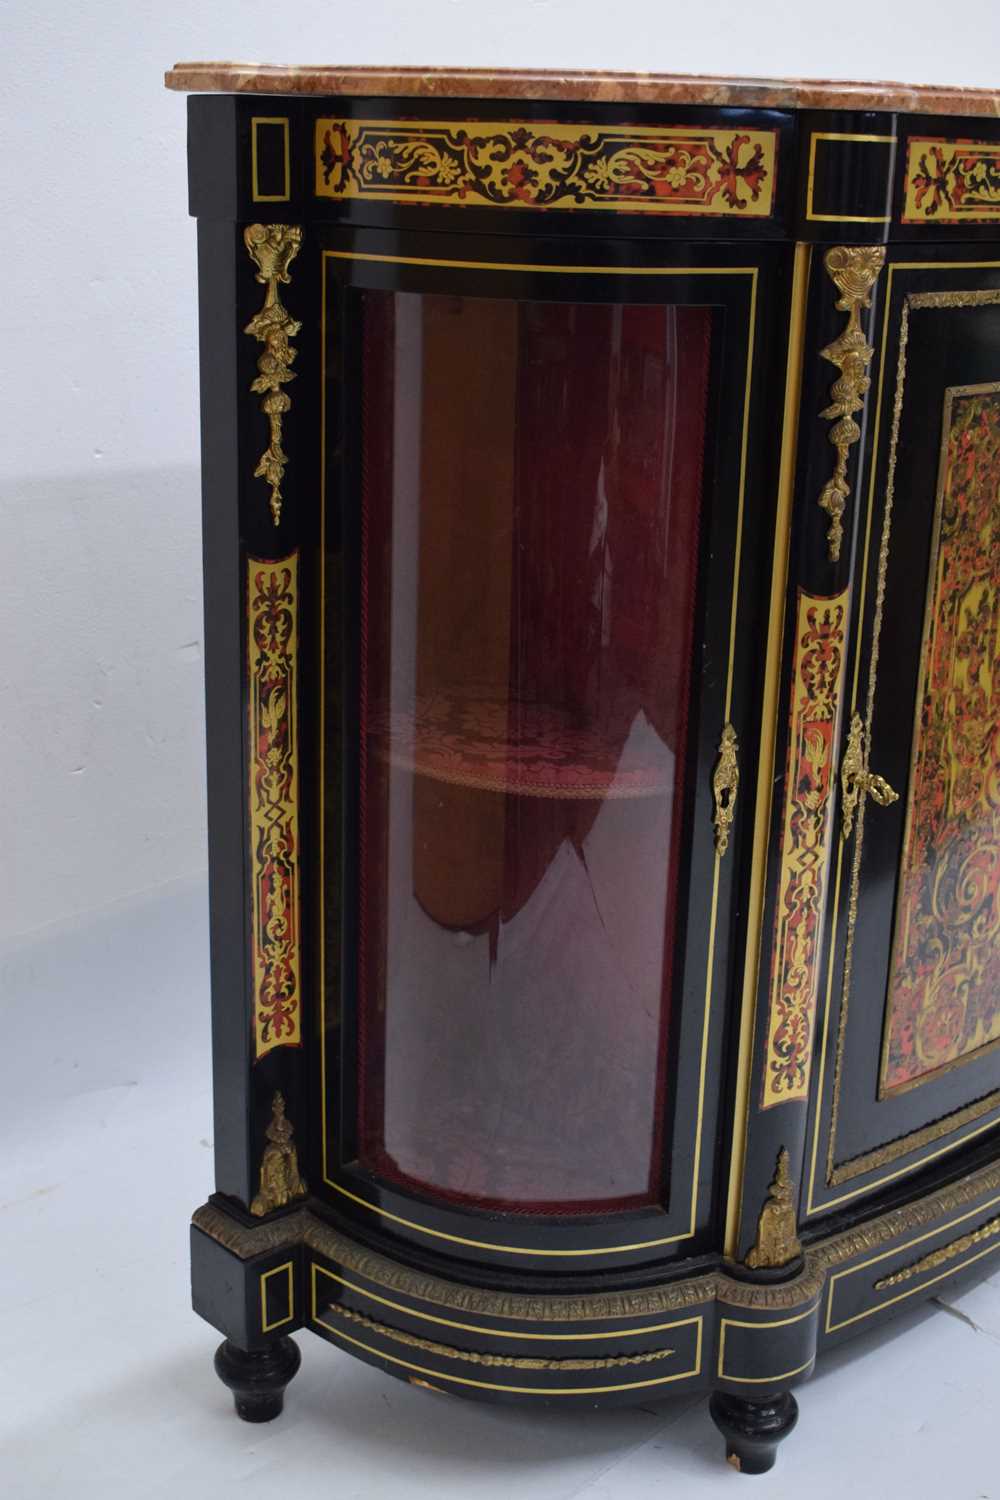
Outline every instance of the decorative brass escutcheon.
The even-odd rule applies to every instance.
[[[869,796],[880,806],[888,806],[897,801],[899,795],[882,776],[871,773],[866,767],[863,743],[864,737],[864,726],[860,715],[856,710],[851,721],[846,749],[842,760],[840,773],[842,794],[842,836],[845,841],[851,836],[858,804],[863,795]]]

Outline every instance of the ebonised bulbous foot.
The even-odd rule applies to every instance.
[[[214,1362],[217,1375],[233,1393],[237,1415],[247,1422],[266,1422],[274,1419],[282,1412],[285,1388],[297,1372],[301,1361],[300,1350],[291,1338],[281,1337],[260,1351],[246,1352],[227,1339],[217,1349]]]
[[[747,1474],[763,1474],[774,1466],[778,1445],[795,1427],[798,1417],[798,1408],[794,1397],[788,1392],[758,1402],[716,1391],[711,1395],[710,1412],[713,1420],[726,1440],[727,1461],[740,1472]]]

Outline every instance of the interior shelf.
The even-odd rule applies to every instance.
[[[552,705],[509,701],[483,696],[433,694],[417,698],[413,711],[381,711],[369,720],[369,745],[376,756],[396,768],[449,784],[511,795],[580,800],[651,797],[671,792],[673,784],[673,754],[643,713],[604,730],[582,725],[569,711]]]

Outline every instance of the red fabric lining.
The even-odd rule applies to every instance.
[[[606,1213],[659,1201],[702,465],[711,338],[711,309],[520,304],[516,327],[516,370],[497,322],[496,432],[493,451],[488,423],[469,432],[448,412],[469,414],[460,392],[423,420],[417,681],[431,688],[439,719],[389,700],[393,295],[366,293],[364,425],[359,1053],[360,1160],[369,1171],[441,1201],[518,1213]],[[543,900],[561,849],[574,850],[584,870],[614,777],[662,803],[667,783],[644,771],[629,737],[641,720],[674,755],[669,871],[662,940],[654,1099],[645,1154],[649,1167],[644,1191],[612,1192],[615,1132],[600,1130],[610,1105],[598,1081],[612,1079],[625,1116],[639,1108],[630,1095],[629,1061],[650,1018],[635,1009],[639,994],[608,992],[602,1017],[593,995],[564,995],[555,1010],[544,985],[537,991],[550,1028],[584,1031],[569,1041],[599,1124],[585,1129],[586,1110],[561,1143],[541,1121],[505,1122],[503,1068],[518,1058],[497,1059],[498,1097],[490,1100],[489,1057],[463,1052],[453,1033],[469,1025],[457,990],[449,1024],[446,970],[419,981],[442,990],[409,1019],[398,1017],[395,1094],[387,1102],[405,1120],[400,1078],[428,1107],[403,1130],[407,1160],[398,1160],[385,1144],[389,777],[417,767],[427,774],[428,724],[468,722],[470,699],[506,704],[507,726],[498,741],[451,733],[445,764],[460,773],[432,779],[435,771],[414,779],[413,900],[443,933],[490,933],[490,995],[532,899]],[[510,571],[510,642],[504,671],[498,664],[491,624],[471,621],[469,650],[479,679],[473,686],[455,630],[433,625],[437,585],[449,572],[426,562],[427,548],[444,547],[458,594],[474,591],[477,546]],[[424,402],[433,404],[465,374],[459,347],[454,375],[440,367],[448,318],[463,319],[462,299],[422,298]],[[477,544],[476,486],[454,477],[513,445],[512,510],[504,523],[503,482],[478,499],[485,519]],[[554,1044],[519,990],[503,1048],[513,1054],[530,1039],[524,1070]],[[535,767],[531,796],[512,795],[526,757]],[[593,939],[594,921],[575,897],[585,945]],[[513,414],[504,408],[503,376],[515,374]],[[473,514],[447,510],[450,482]],[[623,1133],[633,1158],[641,1135],[636,1118]],[[588,1155],[606,1153],[608,1164],[588,1175]],[[619,833],[617,860],[630,858],[627,832]],[[560,1101],[572,1119],[581,1109],[577,1095]],[[377,598],[381,642],[368,615]],[[500,777],[483,774],[483,764],[504,767]]]

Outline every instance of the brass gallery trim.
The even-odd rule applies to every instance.
[[[283,497],[281,489],[287,458],[282,446],[283,417],[291,407],[291,399],[282,387],[296,377],[291,367],[297,353],[290,341],[301,331],[301,323],[291,316],[281,301],[278,285],[290,283],[290,266],[301,246],[302,230],[299,226],[251,224],[244,229],[244,241],[248,254],[257,267],[256,280],[267,288],[263,305],[246,326],[244,332],[256,338],[265,347],[257,362],[258,374],[251,384],[250,390],[261,397],[261,408],[268,419],[270,440],[254,471],[254,478],[263,478],[270,487],[270,507],[274,526],[280,523]]]
[[[740,776],[738,758],[739,747],[736,733],[731,723],[727,722],[723,729],[718,749],[718,759],[713,773],[712,782],[714,809],[714,831],[716,852],[720,858],[727,852],[730,833],[733,823]]]
[[[865,144],[874,143],[895,145],[898,138],[894,135],[841,133],[837,132],[813,132],[810,137],[807,179],[805,217],[807,221],[816,222],[858,223],[884,224],[891,222],[891,215],[818,214],[814,208],[814,186],[817,143],[821,141],[847,142]],[[892,174],[892,160],[887,175],[887,194],[890,187]]]
[[[295,1319],[295,1284],[293,1262],[288,1260],[262,1274],[260,1278],[261,1332],[265,1334]],[[288,1312],[285,1316],[272,1320],[268,1318],[267,1304],[269,1291],[268,1285],[269,1279],[283,1272],[287,1274],[288,1286]]]
[[[931,1195],[806,1248],[804,1269],[791,1280],[775,1284],[738,1281],[721,1271],[629,1292],[575,1296],[530,1295],[499,1292],[454,1283],[401,1266],[351,1241],[305,1207],[268,1224],[246,1226],[213,1203],[204,1205],[193,1214],[193,1225],[243,1260],[301,1244],[346,1271],[387,1290],[430,1305],[465,1314],[526,1323],[533,1326],[654,1317],[712,1304],[766,1312],[781,1310],[808,1312],[821,1294],[832,1270],[887,1245],[886,1257],[906,1247],[895,1243],[915,1230],[927,1228],[927,1238],[951,1226],[938,1222],[959,1210],[967,1209],[966,1218],[983,1212],[993,1204],[980,1202],[990,1194],[1000,1194],[1000,1166],[997,1162]]]
[[[752,1269],[777,1269],[789,1264],[798,1258],[802,1248],[797,1235],[795,1196],[791,1177],[789,1151],[783,1147],[779,1153],[776,1170],[759,1217],[756,1238],[746,1258],[746,1265]]]
[[[830,561],[839,562],[843,537],[843,514],[851,491],[846,477],[849,451],[860,439],[861,431],[853,416],[863,409],[865,396],[870,386],[868,369],[875,350],[860,327],[860,313],[871,306],[871,290],[884,265],[886,253],[884,246],[834,246],[825,253],[824,264],[839,293],[835,307],[848,315],[848,322],[841,334],[821,351],[821,356],[836,366],[839,374],[830,391],[831,403],[819,413],[821,419],[836,421],[828,436],[837,453],[835,471],[819,496],[818,503],[830,518],[828,533],[828,552]]]
[[[476,261],[403,256],[355,251],[323,250],[321,256],[320,412],[325,407],[328,312],[326,262],[332,260],[539,274],[626,277],[747,278],[747,346],[741,418],[740,456],[724,713],[728,721],[732,703],[741,572],[759,268],[755,266],[608,266]],[[561,1261],[597,1255],[622,1255],[678,1243],[692,1237],[696,1230],[700,1167],[704,1130],[704,1105],[712,1014],[715,944],[720,884],[719,859],[715,860],[710,908],[699,1073],[698,1104],[691,1161],[690,1216],[688,1226],[677,1233],[632,1243],[593,1247],[587,1250],[548,1249],[480,1241],[435,1229],[382,1208],[330,1178],[325,1048],[321,1049],[319,1106],[323,1181],[327,1187],[380,1218],[438,1240],[492,1252]],[[320,418],[320,620],[327,619],[326,474],[325,422]],[[325,944],[320,943],[320,1034],[326,1035],[327,980]],[[321,654],[319,734],[321,747],[326,747],[326,674]],[[327,779],[320,765],[320,866],[325,869],[326,845],[324,788]],[[325,931],[325,881],[320,882],[319,931]]]
[[[979,1228],[964,1235],[945,1246],[926,1255],[916,1262],[876,1282],[875,1291],[881,1291],[906,1282],[928,1271],[949,1263],[977,1245],[1000,1236],[1000,1217],[996,1217]]]
[[[656,126],[637,124],[613,125],[527,120],[387,120],[328,117],[316,119],[314,142],[314,192],[318,198],[518,209],[647,213],[665,216],[723,216],[766,219],[773,215],[779,132],[717,125]]]
[[[853,955],[853,935],[858,908],[864,811],[864,799],[860,801],[849,887],[846,948],[834,1056],[833,1088],[826,1154],[825,1183],[830,1188],[849,1177],[874,1170],[959,1128],[963,1110],[855,1159],[865,1165],[852,1173],[853,1161],[834,1162]],[[903,300],[900,324],[900,343],[882,531],[877,563],[875,605],[869,665],[866,718],[870,724],[873,709],[887,568],[895,467],[895,457],[901,413],[910,309],[941,309],[1000,304],[1000,291],[989,289],[960,289],[907,295]],[[864,618],[867,593],[885,379],[889,321],[893,303],[893,282],[897,273],[923,271],[971,273],[982,270],[1000,271],[1000,260],[932,261],[898,261],[889,265],[882,324],[878,383],[873,405],[874,427],[869,474],[865,537],[862,551],[858,617]],[[992,1120],[910,1164],[839,1195],[816,1201],[827,1052],[822,1048],[813,1131],[807,1215],[823,1212],[920,1168],[993,1126]],[[832,1036],[830,1021],[833,1000],[835,944],[831,946],[821,1034]],[[863,632],[858,631],[853,672],[852,709],[858,702]],[[841,843],[834,887],[834,929],[839,909],[844,862]]]
[[[716,1277],[709,1275],[628,1292],[574,1296],[541,1296],[497,1292],[466,1286],[408,1269],[358,1245],[305,1209],[267,1225],[250,1228],[239,1223],[214,1204],[207,1204],[195,1212],[193,1224],[242,1259],[301,1243],[346,1271],[385,1290],[440,1308],[465,1314],[538,1324],[558,1324],[657,1317],[712,1303],[716,1292]]]
[[[590,1342],[598,1340],[619,1340],[632,1337],[645,1336],[680,1326],[675,1320],[607,1331],[588,1331],[584,1333],[529,1333],[464,1322],[421,1311],[380,1295],[328,1270],[323,1270],[324,1274],[358,1296],[411,1317],[440,1326],[494,1338],[526,1339],[550,1342]]]
[[[790,1379],[803,1373],[811,1368],[815,1362],[816,1354],[804,1363],[793,1369],[764,1376],[748,1376],[725,1371],[725,1357],[727,1333],[730,1328],[748,1329],[757,1332],[766,1332],[776,1328],[791,1326],[812,1317],[818,1313],[819,1303],[814,1303],[804,1311],[787,1318],[776,1320],[740,1320],[724,1317],[720,1318],[717,1366],[717,1378],[742,1384],[772,1384]]]
[[[937,1223],[926,1232],[902,1244],[897,1244],[852,1266],[836,1272],[831,1278],[827,1289],[825,1329],[828,1334],[862,1321],[919,1293],[1000,1249],[1000,1243],[993,1244],[969,1257],[960,1266],[951,1266],[940,1274],[922,1281],[919,1285],[880,1301],[876,1304],[838,1322],[833,1322],[833,1309],[837,1286],[851,1276],[864,1272],[888,1259],[908,1251],[994,1208],[1000,1201],[1000,1197],[995,1196],[945,1223]]]
[[[290,164],[290,146],[289,121],[287,117],[272,117],[254,116],[251,120],[251,194],[253,202],[289,202],[291,181]],[[284,191],[279,194],[264,194],[260,192],[258,174],[258,129],[260,125],[281,126],[283,130],[284,174]]]
[[[620,1356],[573,1358],[565,1357],[548,1358],[524,1356],[510,1356],[489,1352],[471,1351],[431,1340],[385,1323],[335,1301],[326,1305],[324,1312],[366,1329],[392,1341],[433,1354],[438,1357],[453,1359],[486,1367],[536,1371],[559,1372],[609,1370],[653,1363],[675,1356],[676,1349],[661,1349]],[[323,1267],[313,1262],[310,1268],[312,1280],[312,1316],[315,1321],[324,1322],[317,1310],[318,1299],[317,1280],[318,1275],[329,1276]],[[674,1327],[701,1325],[700,1316],[677,1322]]]

